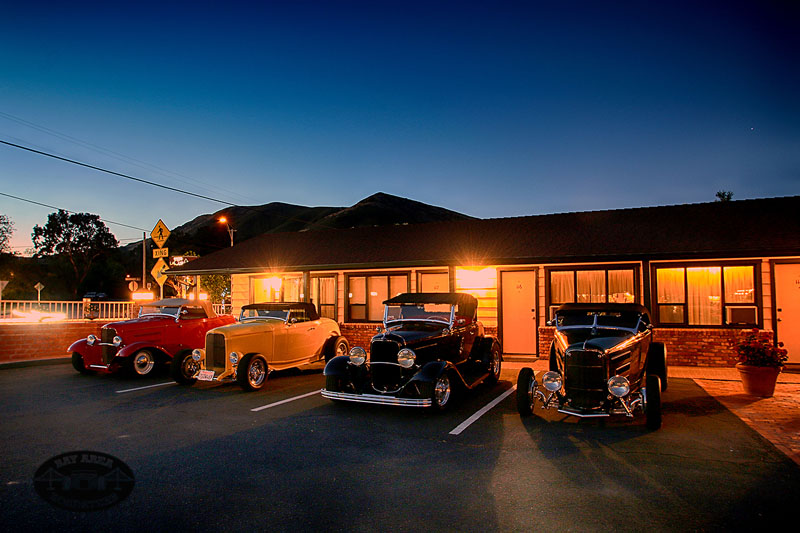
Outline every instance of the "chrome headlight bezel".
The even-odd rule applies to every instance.
[[[366,352],[363,348],[359,347],[353,347],[349,353],[350,364],[356,366],[360,366],[364,364],[367,357]]]
[[[112,340],[112,344],[116,347],[117,347],[121,346],[123,342],[120,336],[115,336]]]
[[[241,360],[241,354],[238,352],[234,351],[229,353],[229,360],[233,366],[237,365],[239,360]]]
[[[624,397],[629,394],[630,390],[630,383],[628,379],[623,376],[616,375],[610,378],[607,383],[607,387],[610,393],[614,396],[618,398]]]
[[[398,351],[397,357],[397,361],[400,366],[406,369],[413,367],[416,359],[416,355],[414,351],[408,348],[403,348]]]
[[[562,389],[563,385],[563,379],[560,373],[555,371],[548,371],[543,374],[542,379],[542,386],[547,390],[551,392],[556,392]]]
[[[88,335],[86,339],[87,345],[92,346],[94,345],[97,340],[97,338],[95,335],[91,334],[89,335]]]
[[[194,349],[191,354],[192,359],[197,362],[202,361],[200,360],[204,359],[205,353],[204,349]]]

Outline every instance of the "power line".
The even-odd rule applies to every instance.
[[[233,203],[221,200],[211,197],[172,187],[99,167],[32,148],[0,139],[0,144],[3,144],[40,155],[98,171],[167,190],[222,204],[229,207],[238,207],[241,209],[256,212],[260,211],[247,206],[239,206]],[[273,216],[285,219],[291,221],[297,221],[302,223],[327,229],[334,229],[330,226],[310,221],[303,220],[299,218],[273,214]]]
[[[64,211],[71,214],[77,214],[76,212],[39,202],[24,198],[1,192],[0,191],[0,195],[21,201],[53,209]],[[148,230],[134,226],[101,218],[100,220],[106,223],[122,226],[140,231],[147,232]]]
[[[34,123],[2,111],[0,111],[0,116],[28,127],[73,143],[88,149],[140,167],[154,171],[166,177],[171,177],[185,183],[190,183],[206,190],[211,191],[215,190],[241,198],[246,200],[246,197],[236,193],[217,188],[215,188],[211,185],[182,174],[168,170],[152,164],[100,146]]]
[[[164,185],[125,174],[113,171],[53,154],[3,140],[0,140],[0,143],[41,155],[73,164],[113,175],[153,186],[207,200],[229,206],[236,206],[232,202],[227,202],[203,195]]]

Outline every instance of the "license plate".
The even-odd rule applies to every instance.
[[[212,381],[214,378],[214,371],[212,370],[200,370],[197,376],[197,379],[203,381]]]

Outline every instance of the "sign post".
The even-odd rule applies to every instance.
[[[163,258],[168,256],[168,248],[162,248],[171,232],[160,218],[149,235],[158,248],[153,251],[153,257],[158,259],[155,266],[151,271],[152,276],[160,286],[160,298],[163,298],[163,286],[167,278],[164,272],[167,268],[167,264]]]
[[[0,302],[2,299],[2,293],[4,289],[9,282],[8,280],[0,280]]]
[[[37,290],[37,302],[41,302],[41,290],[46,287],[40,282],[36,282],[38,283],[33,287]]]

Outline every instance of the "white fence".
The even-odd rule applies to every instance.
[[[131,317],[133,303],[129,301],[114,302],[96,301],[86,303],[79,301],[35,301],[13,300],[0,300],[0,319],[12,319],[29,318],[35,320],[45,320],[56,317],[62,319],[72,320],[83,319],[127,319]]]
[[[134,318],[132,314],[134,303],[129,301],[93,301],[85,304],[81,301],[38,301],[16,300],[0,300],[0,319],[21,319],[26,318],[37,321],[48,320],[53,318],[70,320],[89,319],[114,320]],[[211,304],[216,314],[230,314],[232,309],[230,304]]]

